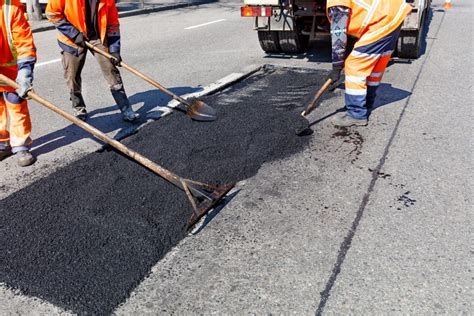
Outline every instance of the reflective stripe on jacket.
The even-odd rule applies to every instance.
[[[0,0],[0,62],[0,73],[8,77],[13,80],[17,78],[18,69],[28,65],[32,66],[36,61],[36,51],[30,27],[24,15],[23,3],[22,5],[19,0]],[[14,91],[14,89],[0,83],[0,92],[7,91]]]
[[[64,50],[73,54],[77,54],[78,50],[78,46],[73,41],[79,33],[87,34],[87,29],[85,19],[85,0],[49,0],[46,10],[46,16],[55,26],[58,31],[57,39],[60,47]],[[120,51],[120,34],[118,12],[114,0],[100,0],[98,7],[98,22],[101,42],[109,47],[111,53]]]
[[[327,9],[336,6],[342,6],[350,8],[350,17],[347,32],[350,35],[359,38],[356,47],[366,45],[375,42],[393,32],[403,21],[408,14],[412,11],[412,7],[403,0],[327,0]]]

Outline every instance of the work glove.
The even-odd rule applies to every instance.
[[[27,68],[23,68],[19,70],[16,81],[19,86],[19,87],[16,91],[19,96],[24,99],[28,98],[27,97],[27,94],[31,89],[32,91],[33,74],[31,69]]]
[[[73,39],[74,43],[78,46],[78,50],[77,54],[78,56],[84,53],[85,47],[85,38],[83,33],[81,32],[79,32],[77,36]]]
[[[119,52],[115,52],[113,53],[109,53],[115,58],[111,58],[111,61],[113,65],[117,67],[121,65],[120,64],[122,60],[121,56]]]
[[[86,47],[85,46],[85,38],[83,33],[81,32],[80,31],[73,40],[76,45],[82,48]]]
[[[329,76],[329,77],[332,81],[333,84],[337,82],[340,79],[342,70],[343,69],[342,66],[333,66],[332,70]]]

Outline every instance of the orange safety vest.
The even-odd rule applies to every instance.
[[[23,3],[22,5],[19,0],[0,0],[0,73],[13,80],[16,79],[18,71],[18,64],[36,61],[36,51],[31,30],[29,25],[24,15]],[[4,84],[0,83],[0,92],[9,91],[11,92],[16,90]]]
[[[84,0],[49,0],[46,10],[46,17],[55,25],[58,30],[57,38],[60,43],[72,48],[72,49],[77,51],[78,47],[73,41],[69,33],[78,31],[68,29],[71,25],[80,32],[87,34],[87,30],[85,18],[86,17]],[[120,36],[118,13],[114,0],[100,0],[98,7],[98,22],[101,42],[105,43],[107,37]]]
[[[373,43],[391,33],[401,25],[407,15],[412,11],[412,7],[403,0],[327,0],[327,11],[330,7],[339,6],[343,6],[350,9],[350,16],[347,30],[347,34],[359,38],[356,47],[362,46]],[[328,11],[327,13],[329,19],[330,19]]]

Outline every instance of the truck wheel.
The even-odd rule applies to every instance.
[[[281,49],[283,53],[288,53],[292,54],[297,53],[302,53],[307,51],[309,40],[309,36],[301,34],[300,32],[294,31],[280,31],[278,35],[279,35],[279,41]]]
[[[260,44],[261,48],[267,53],[281,53],[281,48],[279,43],[278,32],[276,31],[258,31],[258,37]]]

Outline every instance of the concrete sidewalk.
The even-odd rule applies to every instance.
[[[124,1],[118,1],[116,4],[120,18],[157,12],[182,8],[190,6],[194,6],[216,2],[216,0],[148,0],[143,2],[132,0],[126,0]],[[29,21],[31,27],[33,32],[34,33],[51,30],[55,27],[46,19],[39,21]]]

